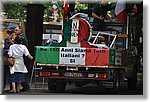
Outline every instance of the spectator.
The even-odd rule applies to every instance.
[[[9,29],[8,31],[7,29],[7,36],[5,40],[4,41],[3,51],[3,55],[4,57],[9,55],[8,54],[9,47],[13,44],[14,44],[13,40],[14,42],[13,35],[13,31]],[[3,89],[5,89],[7,76],[9,76],[9,66],[8,65],[4,65],[4,69],[3,72],[4,70],[3,77]],[[10,89],[11,91],[11,86]]]
[[[5,40],[4,41],[4,48],[3,49],[4,55],[7,55],[10,45],[12,45],[14,43],[13,40],[13,31],[11,30],[7,30],[7,36]]]
[[[23,29],[19,26],[15,28],[14,31],[15,35],[18,36],[19,35],[23,37],[24,39],[23,44],[27,46],[28,46],[28,42],[27,38],[23,32]]]
[[[29,59],[33,59],[33,58],[30,54],[26,46],[22,44],[23,42],[23,37],[22,37],[18,35],[17,37],[16,35],[15,41],[14,39],[15,44],[11,45],[9,49],[8,55],[10,56],[8,57],[14,57],[15,59],[15,63],[13,67],[10,67],[10,82],[12,82],[12,90],[8,91],[10,92],[14,92],[12,93],[19,92],[20,92],[21,85],[22,84],[20,83],[25,81],[25,73],[27,73],[28,72],[23,60],[23,55],[27,56]],[[16,83],[17,85],[14,84]]]

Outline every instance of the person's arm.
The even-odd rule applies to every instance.
[[[11,38],[8,38],[9,41],[11,45],[14,44],[14,43]]]
[[[106,18],[110,20],[110,22],[114,22],[114,21],[110,16],[106,15]]]
[[[96,13],[92,12],[92,15],[93,17],[101,20],[105,18],[104,17],[96,15]]]
[[[28,58],[32,60],[33,58],[30,54],[26,46],[24,45],[23,45],[25,49],[24,52],[25,56],[29,57]]]
[[[27,57],[32,60],[34,58],[29,54],[28,53]]]
[[[96,4],[94,7],[93,11],[92,12],[92,16],[97,19],[100,19],[101,20],[105,18],[101,15],[99,17],[97,14],[99,11],[99,4]]]
[[[8,53],[8,57],[12,57],[12,46],[10,46],[9,49]]]

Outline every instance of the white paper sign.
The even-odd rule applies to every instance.
[[[70,64],[81,65],[85,65],[85,58],[86,48],[71,47],[63,47],[61,48],[60,49],[60,64]]]

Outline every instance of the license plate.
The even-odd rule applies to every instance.
[[[65,72],[64,75],[66,77],[83,77],[83,74],[82,73],[70,72]]]

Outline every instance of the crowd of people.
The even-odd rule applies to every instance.
[[[30,59],[32,60],[33,58],[30,54],[27,48],[28,44],[27,38],[26,37],[23,33],[23,29],[19,26],[18,26],[13,29],[8,29],[7,32],[7,36],[4,40],[3,53],[3,57],[7,56],[9,57],[13,57],[15,60],[15,64],[12,66],[4,65],[4,72],[3,79],[4,77],[3,89],[5,89],[7,81],[8,82],[9,82],[10,89],[8,90],[10,93],[14,93],[22,91],[26,91],[30,88],[27,82],[26,77],[26,73],[28,73],[27,67],[26,66],[24,62],[24,56],[26,56]]]

